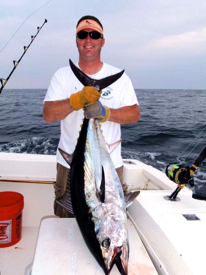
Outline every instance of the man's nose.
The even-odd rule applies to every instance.
[[[89,32],[86,38],[86,40],[92,40],[89,34]]]

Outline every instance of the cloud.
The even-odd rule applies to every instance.
[[[200,53],[204,51],[205,53],[206,35],[206,27],[199,29],[195,31],[187,32],[179,34],[165,36],[159,39],[153,40],[155,41],[151,43],[150,47],[154,49],[154,48],[162,50],[165,49],[177,50],[181,50],[183,54],[187,52],[184,51],[188,51],[191,53]]]
[[[36,34],[36,27],[42,24],[47,17],[48,21],[28,51],[17,70],[12,77],[15,81],[9,81],[8,86],[18,87],[25,84],[26,89],[29,85],[46,88],[53,74],[59,67],[68,65],[68,59],[71,58],[75,63],[78,59],[78,54],[75,42],[75,26],[79,18],[86,14],[96,15],[103,24],[106,42],[102,52],[102,61],[120,68],[124,68],[134,83],[134,87],[139,87],[140,79],[144,79],[144,83],[154,85],[158,88],[165,84],[167,79],[171,86],[176,82],[181,83],[182,73],[177,74],[171,73],[182,69],[191,78],[192,71],[187,68],[195,68],[193,80],[194,84],[206,82],[206,78],[200,72],[202,64],[206,62],[205,48],[206,32],[205,16],[206,0],[155,0],[151,1],[147,0],[112,1],[107,0],[103,1],[87,2],[80,0],[54,0],[30,17],[5,49],[0,55],[2,65],[0,69],[0,77],[4,77],[10,72],[12,65],[12,60],[19,58],[23,51],[23,46],[30,42],[30,36]],[[47,2],[47,0],[5,0],[1,3],[0,20],[1,31],[0,42],[0,49],[28,16]],[[25,82],[25,74],[30,81]],[[204,81],[200,82],[200,74]],[[155,81],[151,79],[156,75]],[[185,74],[184,79],[188,76]]]

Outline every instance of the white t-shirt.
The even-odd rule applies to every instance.
[[[117,109],[126,106],[131,106],[138,103],[138,101],[131,82],[128,76],[124,73],[121,78],[108,87],[102,90],[100,102],[110,108]],[[69,98],[71,94],[75,93],[83,89],[83,86],[73,73],[70,67],[63,67],[56,72],[52,78],[51,82],[46,94],[44,101],[50,101],[63,100]],[[61,134],[58,147],[69,154],[74,152],[84,116],[83,113],[83,109],[76,111],[74,111],[61,121]],[[120,124],[108,121],[101,124],[101,128],[106,142],[110,145],[120,140],[121,140],[121,131]],[[101,79],[120,72],[120,70],[110,65],[103,63],[102,69],[98,73],[88,76],[94,79]],[[117,168],[123,165],[121,154],[121,146],[119,145],[111,154],[111,158],[116,168]],[[63,158],[57,149],[57,162],[64,166],[69,168],[69,166]]]

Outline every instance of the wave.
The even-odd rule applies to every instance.
[[[56,155],[56,152],[58,144],[58,139],[49,138],[47,139],[35,137],[33,137],[33,138],[25,140],[25,139],[17,141],[15,141],[0,145],[0,152],[19,153],[38,154]]]
[[[176,151],[165,150],[165,145],[160,151],[160,146],[155,146],[154,143],[150,146],[148,144],[141,146],[140,143],[137,145],[127,142],[122,142],[122,157],[126,159],[136,159],[146,164],[154,167],[161,171],[165,172],[165,167],[170,163],[178,163],[180,162],[177,155]],[[9,142],[8,143],[0,144],[0,152],[16,153],[31,154],[36,154],[55,155],[58,145],[58,138],[47,138],[31,137],[33,138]],[[201,167],[195,174],[195,179],[201,182],[206,181],[206,167]],[[186,165],[190,165],[193,159],[190,157],[187,161]]]

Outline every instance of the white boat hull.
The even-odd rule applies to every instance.
[[[206,266],[204,260],[206,241],[204,235],[206,231],[206,206],[205,202],[192,199],[191,192],[185,188],[179,194],[180,202],[172,202],[164,199],[164,195],[170,195],[177,186],[168,179],[164,173],[154,168],[136,160],[124,160],[124,172],[123,174],[124,182],[128,184],[129,190],[141,190],[140,194],[128,210],[128,216],[132,223],[132,233],[137,232],[133,235],[135,240],[141,244],[141,248],[137,246],[137,255],[142,250],[144,253],[140,255],[149,254],[146,265],[148,265],[150,256],[158,273],[164,275],[177,275],[203,274]],[[53,183],[55,181],[56,167],[56,157],[54,156],[0,153],[0,191],[15,191],[20,193],[24,196],[25,204],[23,212],[23,219],[22,240],[14,246],[0,249],[0,259],[1,275],[26,274],[26,269],[29,272],[33,262],[33,258],[38,259],[40,251],[36,243],[42,237],[38,233],[40,227],[40,233],[47,222],[55,220],[62,220],[56,218],[53,214],[53,202],[54,198]],[[195,215],[200,219],[190,221],[185,218],[183,214]],[[153,274],[148,272],[145,265],[145,272],[138,273],[141,267],[133,274]],[[150,267],[154,267],[150,261]],[[45,273],[33,273],[36,274],[47,274]]]

